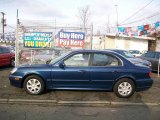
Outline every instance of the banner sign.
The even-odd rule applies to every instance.
[[[119,34],[129,36],[147,36],[154,33],[160,29],[160,21],[156,21],[158,22],[151,24],[147,24],[139,26],[127,27],[125,27],[119,26],[118,29]]]
[[[33,48],[50,48],[52,44],[53,39],[52,36],[52,32],[27,32],[29,33],[24,33],[23,36],[24,47]]]
[[[84,48],[84,45],[85,33],[81,32],[67,32],[61,31],[61,33],[60,31],[58,35],[59,41],[58,42],[58,46],[73,47],[79,47]]]

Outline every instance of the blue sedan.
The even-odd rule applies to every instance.
[[[135,65],[122,56],[115,52],[106,50],[102,51],[98,50],[77,50],[68,53],[50,61],[51,62],[47,64],[35,65],[26,65],[14,68],[9,76],[10,83],[15,86],[23,88],[30,94],[36,95],[43,93],[47,89],[58,89],[81,90],[99,90],[114,91],[117,96],[122,98],[126,98],[132,96],[135,91],[140,91],[145,90],[151,87],[154,81],[151,78],[151,71],[149,67]]]

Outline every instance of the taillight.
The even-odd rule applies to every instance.
[[[148,75],[150,77],[152,77],[152,72],[149,72]]]

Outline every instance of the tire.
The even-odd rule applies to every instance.
[[[10,62],[10,66],[13,67],[15,66],[15,59],[13,57]]]
[[[35,75],[30,75],[32,76],[28,76],[24,81],[23,86],[26,92],[32,95],[38,95],[43,93],[45,88],[45,86],[44,82],[40,77]]]
[[[132,96],[134,94],[135,90],[135,86],[134,82],[130,79],[126,78],[124,78],[122,79],[117,82],[116,83],[114,86],[113,90],[116,95],[121,98],[128,98]]]

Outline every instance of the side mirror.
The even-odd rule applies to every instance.
[[[51,62],[51,58],[50,60],[48,60],[47,59],[46,64],[49,64]]]
[[[64,69],[65,65],[64,62],[60,62],[59,65],[60,68]]]

